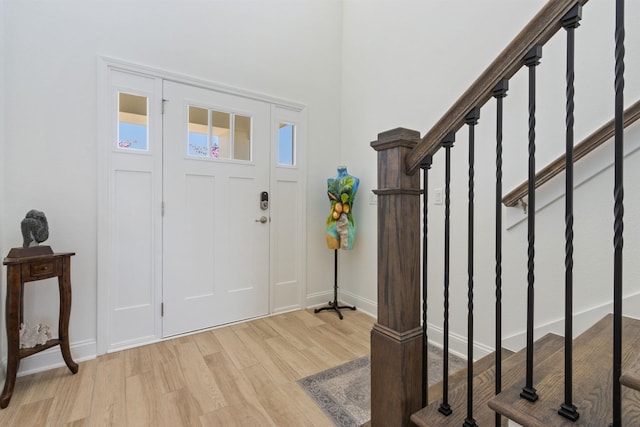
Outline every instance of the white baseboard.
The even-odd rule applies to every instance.
[[[467,340],[464,336],[449,332],[449,352],[464,359],[467,359]],[[434,344],[437,346],[442,347],[444,342],[444,334],[442,328],[428,323],[427,333],[429,342]],[[477,360],[489,354],[494,351],[494,349],[483,344],[476,342],[474,345],[474,360]]]
[[[61,353],[59,345],[33,355],[21,360],[17,376],[24,376],[50,369],[66,366]],[[70,346],[72,357],[75,362],[82,362],[88,360],[95,359],[97,352],[96,340],[87,340],[80,342],[72,343]],[[3,370],[2,374],[4,378],[6,371],[7,361],[6,358],[2,360]]]
[[[573,321],[573,333],[574,337],[580,334],[604,317],[606,315],[613,312],[613,306],[612,301],[574,314]],[[564,337],[564,318],[560,318],[542,325],[536,326],[534,333],[534,339],[537,339],[549,333],[554,333]],[[503,347],[516,351],[526,346],[526,329],[510,336],[503,338]],[[624,315],[632,317],[640,317],[637,311],[632,309],[640,306],[640,293],[624,297],[623,303],[623,307],[629,307],[631,310],[625,310]]]

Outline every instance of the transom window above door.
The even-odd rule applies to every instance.
[[[252,161],[252,150],[251,117],[231,112],[227,112],[189,105],[188,110],[188,143],[187,152],[189,156],[201,158],[236,160],[247,161]]]

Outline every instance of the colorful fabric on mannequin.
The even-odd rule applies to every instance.
[[[348,174],[346,167],[338,167],[338,173],[336,177],[327,179],[328,196],[331,203],[331,209],[326,222],[326,236],[327,246],[331,249],[352,249],[355,240],[356,232],[356,225],[352,214],[353,204],[359,184],[359,179]]]

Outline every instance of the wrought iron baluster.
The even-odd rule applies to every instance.
[[[575,422],[580,417],[577,408],[572,401],[572,362],[573,354],[572,350],[573,330],[573,225],[573,158],[574,130],[574,99],[575,31],[581,19],[582,6],[577,3],[565,16],[561,22],[567,33],[566,95],[566,119],[565,192],[565,340],[564,347],[565,367],[564,402],[558,411],[560,415]]]
[[[480,113],[480,109],[476,107],[469,112],[465,118],[465,122],[468,126],[469,130],[469,167],[468,171],[469,175],[468,190],[468,318],[467,373],[467,417],[464,422],[463,426],[468,427],[477,426],[476,422],[473,416],[473,349],[474,337],[473,328],[474,324],[473,319],[474,275],[474,176],[475,172],[474,168],[475,154],[475,126],[479,119]]]
[[[529,153],[528,170],[528,269],[527,278],[528,282],[527,295],[527,337],[526,360],[526,384],[519,396],[533,402],[538,400],[537,392],[533,385],[533,357],[534,299],[534,270],[535,248],[535,173],[535,121],[536,99],[536,67],[540,62],[542,54],[542,45],[535,45],[527,54],[524,59],[524,63],[529,69],[529,130],[528,134],[529,140],[528,149]]]
[[[450,194],[451,160],[451,149],[455,141],[455,133],[448,133],[440,144],[445,150],[445,199],[444,197],[445,209],[444,240],[444,304],[443,337],[443,378],[442,385],[443,389],[442,396],[442,402],[438,410],[441,413],[446,416],[451,414],[452,410],[448,402],[448,382],[449,334],[449,295],[450,273]]]
[[[495,225],[495,281],[496,289],[495,293],[496,297],[495,306],[495,343],[496,348],[495,353],[495,395],[501,393],[502,379],[502,346],[501,342],[502,332],[502,227],[502,151],[503,129],[503,99],[506,95],[508,90],[508,79],[503,79],[493,88],[493,95],[496,99],[496,172]],[[495,417],[495,427],[501,427],[501,415],[496,412]]]
[[[616,0],[615,54],[615,110],[614,125],[615,129],[614,148],[614,279],[614,288],[613,345],[613,406],[612,410],[613,420],[612,427],[622,427],[622,403],[620,378],[622,373],[622,333],[623,263],[623,221],[624,209],[623,200],[624,196],[623,175],[624,154],[623,149],[624,117],[624,59],[625,53],[624,40],[625,36],[624,19],[624,0]]]
[[[423,202],[423,266],[422,289],[422,368],[422,407],[427,406],[428,396],[428,347],[427,324],[427,299],[428,271],[427,267],[428,257],[428,188],[428,172],[432,164],[432,156],[428,155],[421,163],[421,168],[423,172],[423,193],[424,197]]]

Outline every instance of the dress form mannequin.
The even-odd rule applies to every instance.
[[[331,205],[331,210],[327,219],[326,226],[326,239],[328,248],[333,249],[344,249],[349,250],[353,248],[356,234],[356,225],[352,214],[353,204],[359,184],[359,179],[348,174],[346,166],[337,166],[338,175],[327,180],[327,190]]]
[[[331,209],[326,222],[326,240],[328,248],[334,250],[334,261],[335,265],[334,274],[334,300],[329,302],[327,306],[315,309],[314,312],[316,313],[326,310],[333,310],[337,312],[340,319],[344,319],[340,309],[345,309],[356,310],[356,306],[339,306],[337,291],[338,287],[337,280],[338,249],[344,249],[349,250],[353,248],[356,232],[356,227],[352,212],[353,204],[359,184],[359,179],[348,174],[346,166],[338,166],[338,172],[337,176],[327,180],[327,188],[328,194],[331,204]]]

